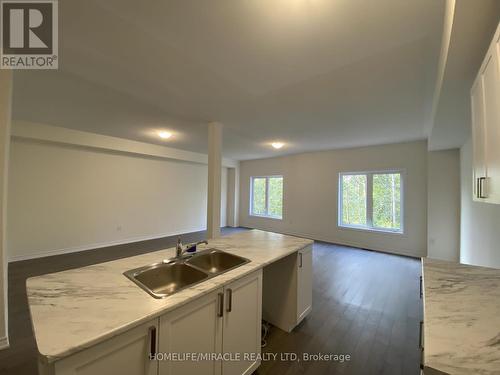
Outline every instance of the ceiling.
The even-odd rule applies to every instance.
[[[13,117],[18,120],[38,122],[202,152],[207,152],[207,123],[215,120],[224,124],[224,157],[241,160],[317,150],[390,143],[428,138],[439,55],[445,0],[251,0],[194,0],[148,1],[114,0],[99,1],[59,0],[59,30],[60,58],[58,71],[15,71]],[[155,134],[161,129],[171,130],[175,135],[166,142]],[[271,149],[269,143],[277,140],[287,144],[279,151]]]

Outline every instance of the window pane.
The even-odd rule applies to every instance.
[[[252,181],[252,214],[261,215],[266,215],[265,209],[265,205],[266,197],[265,199],[266,189],[265,183],[266,179],[264,178],[254,178]]]
[[[367,179],[366,175],[342,175],[342,223],[350,225],[366,225],[366,195]]]
[[[269,210],[268,214],[271,216],[281,218],[282,216],[283,191],[283,177],[270,177],[269,180]]]
[[[401,176],[398,172],[393,174],[373,174],[373,223],[374,227],[396,230],[401,230]]]

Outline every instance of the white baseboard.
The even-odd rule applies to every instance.
[[[8,337],[4,336],[6,337],[0,337],[0,350],[9,348],[9,342]]]
[[[97,249],[107,247],[131,243],[144,241],[185,234],[193,233],[206,230],[206,228],[190,228],[190,229],[178,231],[170,233],[164,233],[152,236],[145,236],[133,237],[120,240],[77,246],[66,248],[42,251],[34,253],[19,255],[9,256],[8,263],[45,257],[64,254]]]
[[[344,241],[342,242],[333,242],[336,244],[345,246],[350,247],[359,248],[367,250],[391,254],[404,256],[418,259],[426,256],[425,254],[421,253],[416,254],[415,252],[411,251],[403,250],[399,250],[399,251],[383,249],[375,247],[369,247],[359,244]],[[321,241],[324,242],[332,242],[330,241]]]
[[[293,236],[301,237],[309,239],[338,245],[370,250],[385,253],[405,256],[415,258],[425,257],[427,255],[423,252],[415,253],[415,251],[409,251],[404,249],[396,251],[392,250],[382,249],[375,247],[369,246],[369,247],[364,244],[352,242],[343,241],[339,241],[334,239],[328,238],[321,236],[303,233],[291,231],[283,231],[269,230],[272,232],[280,233]],[[242,226],[248,228],[252,228],[262,230],[268,230],[264,228],[253,227],[242,224]]]

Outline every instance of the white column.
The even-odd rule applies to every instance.
[[[221,180],[222,158],[222,124],[213,122],[208,125],[208,191],[207,214],[207,237],[210,239],[220,237],[221,200]]]
[[[228,192],[227,203],[227,225],[233,227],[239,227],[239,165],[234,168],[228,168],[228,177],[227,188]]]
[[[7,191],[8,162],[10,139],[11,113],[12,87],[12,71],[6,70],[0,70],[0,349],[8,347],[8,340],[7,277],[7,260],[6,237],[6,213]]]

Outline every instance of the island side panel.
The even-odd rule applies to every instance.
[[[300,258],[299,253],[302,253],[302,265],[308,267],[313,265],[307,257],[312,253],[312,244],[303,249],[264,267],[263,274],[263,319],[275,326],[287,332],[292,331],[299,322],[310,312],[310,308],[305,311],[298,312],[299,304],[299,296],[305,292],[299,290],[299,274]],[[304,286],[311,289],[306,295],[312,295],[312,283],[308,282]],[[312,276],[312,270],[307,270],[308,274],[303,276],[303,281]]]

